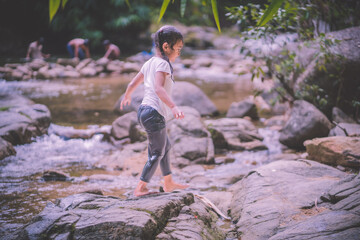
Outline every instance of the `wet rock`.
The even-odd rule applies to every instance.
[[[329,212],[321,213],[315,216],[304,222],[301,222],[295,225],[290,227],[268,239],[271,240],[280,240],[297,239],[301,240],[314,239],[320,239],[335,240],[342,239],[353,240],[357,240],[359,236],[360,232],[360,219],[359,215],[351,212],[345,211],[333,211]]]
[[[253,119],[258,119],[257,108],[253,100],[249,99],[246,99],[246,100],[238,102],[234,102],[231,104],[229,109],[226,115],[226,117],[231,118],[241,118],[247,116],[251,117]]]
[[[147,142],[142,142],[130,143],[130,139],[126,138],[121,141],[129,141],[121,144],[122,148],[118,153],[101,159],[94,164],[95,167],[105,169],[109,171],[119,170],[122,171],[136,169],[142,169],[147,158]],[[115,180],[111,175],[109,179]]]
[[[63,73],[63,77],[68,78],[76,78],[80,77],[80,73],[74,70],[69,70],[71,71],[64,71]]]
[[[7,157],[12,155],[16,155],[16,151],[15,150],[10,142],[6,141],[2,138],[0,136],[0,160],[1,160]]]
[[[136,113],[142,101],[144,93],[144,85],[139,85],[132,94],[131,97],[131,101],[130,105],[124,106],[123,110],[120,109],[120,104],[123,98],[124,98],[124,94],[119,98],[115,104],[114,108],[114,112],[121,114],[121,115],[129,112],[136,111]]]
[[[50,112],[46,106],[39,104],[31,104],[33,102],[23,97],[3,95],[0,98],[3,100],[0,105],[2,105],[3,111],[0,111],[0,136],[14,145],[27,143],[31,142],[31,138],[34,137],[39,136],[46,133],[50,123],[51,119]],[[31,105],[18,105],[20,104],[29,104]],[[16,102],[16,99],[19,99],[19,102]]]
[[[65,181],[70,180],[70,176],[62,172],[58,171],[45,171],[43,174],[42,179],[44,179],[44,181]]]
[[[101,58],[97,60],[96,61],[96,65],[103,66],[105,66],[111,61],[107,58],[103,58],[105,57]]]
[[[285,125],[289,117],[290,116],[284,115],[277,115],[279,116],[274,116],[269,118],[264,121],[264,124],[265,126],[275,130],[281,130]]]
[[[119,60],[113,60],[115,61],[110,61],[106,66],[106,70],[110,72],[119,72],[120,74],[123,64],[125,63]]]
[[[224,156],[220,157],[216,157],[215,160],[215,164],[222,164],[233,163],[235,160],[235,158]]]
[[[244,119],[238,118],[221,118],[223,119],[211,120],[206,120],[204,121],[208,129],[211,134],[214,144],[216,150],[221,151],[221,149],[236,150],[263,150],[268,148],[261,142],[263,139],[258,133],[256,127],[249,121]]]
[[[81,69],[80,68],[79,73],[82,75],[80,76],[88,77],[92,77],[96,75],[97,74],[97,70],[95,68],[91,67],[85,67]]]
[[[344,113],[340,108],[334,107],[332,110],[332,120],[337,123],[356,123],[356,121]]]
[[[75,69],[78,71],[80,71],[87,66],[93,61],[91,58],[87,58],[82,60],[76,65]]]
[[[219,112],[216,107],[200,88],[191,83],[187,82],[176,81],[174,86],[174,90],[172,94],[172,97],[176,105],[181,106],[188,106],[194,108],[199,111],[201,115],[215,115]],[[123,94],[116,103],[114,109],[115,112],[122,114],[130,111],[137,110],[142,100],[144,92],[144,88],[141,84],[134,92],[131,97],[132,101],[130,106],[126,106],[122,112],[120,109],[120,103],[124,96]]]
[[[51,122],[51,114],[49,110],[45,105],[39,104],[33,104],[33,105],[21,107],[17,108],[16,111],[20,114],[32,119],[32,123],[36,126],[37,130],[42,134],[46,134]]]
[[[203,123],[201,119],[200,113],[195,109],[190,107],[180,107],[184,111],[185,118],[181,120],[173,120],[168,126],[169,136],[172,143],[175,156],[174,164],[180,167],[183,167],[192,162],[195,163],[214,163],[214,148],[212,139],[210,134]]]
[[[101,189],[91,189],[86,191],[83,193],[88,193],[98,195],[104,195]]]
[[[130,112],[116,119],[112,124],[111,135],[116,139],[123,139],[129,137],[131,140],[131,142],[141,141],[145,141],[146,139],[146,133],[138,124],[137,117],[137,113],[135,112]]]
[[[43,67],[47,65],[48,63],[42,59],[34,59],[33,61],[28,64],[29,68],[31,68],[32,71],[36,71]]]
[[[75,68],[79,63],[79,60],[74,58],[58,58],[57,60],[57,64],[59,64],[65,66],[69,65]]]
[[[360,137],[350,137],[334,136],[336,137],[317,138],[312,140],[308,140],[304,142],[305,147],[308,154],[308,159],[314,160],[323,163],[334,166],[339,165],[346,167],[351,167],[360,168]]]
[[[348,136],[360,136],[360,124],[350,123],[340,123],[334,128],[330,130],[329,136],[346,136],[347,133]],[[345,130],[346,132],[345,134]]]
[[[190,214],[197,211],[198,217],[196,220],[200,226],[210,227],[209,232],[210,239],[217,239],[210,233],[221,232],[215,224],[216,217],[207,212],[207,209],[203,207],[202,203],[194,203],[194,196],[189,193],[178,193],[151,195],[139,198],[134,198],[125,200],[115,197],[81,193],[57,200],[55,204],[49,202],[42,212],[16,234],[17,239],[37,239],[41,238],[54,239],[58,239],[68,235],[75,239],[81,238],[90,239],[106,239],[110,236],[115,236],[120,239],[155,239],[157,235],[166,234],[170,233],[166,229],[173,221],[181,221],[188,224],[188,221],[184,221],[184,214],[195,218]],[[173,230],[178,232],[181,230],[192,231],[201,235],[203,228],[194,231],[190,223],[188,229],[182,225],[171,226]],[[190,208],[195,210],[193,212],[186,210]]]
[[[360,212],[360,175],[350,175],[337,183],[333,185],[329,191],[322,196],[322,200],[325,202],[330,202],[334,205],[330,206],[332,210],[343,210],[350,211],[358,213]]]
[[[0,111],[6,111],[10,109],[10,108],[23,106],[26,105],[31,105],[35,103],[31,100],[21,95],[13,94],[9,94],[1,92],[0,93],[0,106],[1,110]]]
[[[170,219],[166,226],[160,234],[156,236],[156,240],[175,239],[200,239],[198,240],[207,239],[224,239],[225,235],[223,231],[215,224],[218,217],[196,198],[194,203],[189,206],[183,207],[178,216]]]
[[[204,196],[210,200],[214,205],[218,207],[221,212],[227,216],[230,209],[230,205],[232,200],[233,194],[232,192],[224,191],[214,191],[210,192],[204,192]]]
[[[218,111],[214,104],[211,101],[205,94],[202,90],[193,84],[188,82],[183,82],[177,81],[174,86],[175,90],[173,91],[172,96],[175,102],[178,106],[188,106],[193,108],[197,110],[202,116],[207,115],[216,115]]]
[[[35,121],[27,116],[22,115],[21,113],[13,112],[0,112],[1,123],[0,128],[0,135],[6,140],[10,142],[14,145],[22,144],[31,142],[31,138],[42,135],[48,129],[44,128],[41,129],[36,126],[36,119]]]
[[[327,136],[331,128],[331,124],[327,117],[314,106],[311,104],[303,100],[296,100],[294,104],[290,117],[284,128],[282,130],[280,136],[280,142],[285,145],[291,148],[299,149],[303,149],[305,147],[303,145],[304,141],[318,137],[323,137]]]
[[[345,234],[354,224],[348,217],[354,215],[349,212],[331,212],[325,206],[314,210],[316,204],[322,204],[320,198],[322,194],[328,192],[335,183],[349,175],[329,166],[312,161],[306,160],[300,160],[298,161],[277,161],[258,168],[250,173],[232,187],[234,196],[230,205],[232,218],[236,223],[237,232],[240,234],[242,239],[317,239],[338,239],[334,236]],[[303,234],[293,235],[292,229],[301,230],[307,234]],[[300,228],[300,226],[309,226],[306,228]],[[324,214],[330,214],[327,216],[321,216]],[[354,220],[357,222],[358,215]]]
[[[58,136],[62,137],[66,139],[89,139],[93,137],[94,135],[98,134],[109,135],[110,133],[110,131],[108,129],[104,128],[99,128],[83,129],[65,128],[58,128],[53,126],[52,131],[52,133],[56,134]]]

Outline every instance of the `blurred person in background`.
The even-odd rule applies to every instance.
[[[89,39],[76,38],[71,40],[70,40],[67,45],[67,49],[69,53],[71,58],[82,59],[86,58],[90,58],[89,41]]]
[[[26,56],[26,60],[35,59],[40,59],[49,58],[50,56],[50,54],[46,54],[42,53],[42,50],[44,42],[44,38],[42,37],[39,38],[39,39],[35,41],[30,43]]]

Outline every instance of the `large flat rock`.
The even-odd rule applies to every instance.
[[[309,160],[286,161],[280,160],[261,167],[251,172],[232,187],[234,195],[230,206],[231,210],[231,215],[236,224],[237,231],[242,239],[260,240],[279,239],[357,239],[355,233],[360,233],[359,223],[360,217],[358,213],[348,208],[339,208],[335,209],[333,203],[329,202],[323,195],[329,196],[325,193],[331,192],[334,186],[339,186],[337,192],[347,189],[345,185],[336,185],[344,179],[355,176],[340,171],[332,167]]]
[[[192,239],[201,239],[200,236],[206,236],[206,239],[222,239],[225,235],[215,224],[218,217],[213,213],[201,202],[194,199],[194,195],[190,193],[167,193],[150,195],[139,198],[132,198],[125,200],[115,197],[98,195],[86,193],[79,193],[62,199],[58,199],[55,204],[49,202],[44,210],[29,223],[16,233],[11,239],[147,239],[170,239],[179,235],[185,235],[191,233]]]

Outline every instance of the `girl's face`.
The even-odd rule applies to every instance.
[[[170,45],[166,43],[164,43],[164,48],[163,48],[165,53],[169,59],[169,61],[174,62],[176,58],[180,56],[181,50],[183,46],[183,42],[182,40],[178,40],[174,46],[173,45],[173,49],[171,49]]]

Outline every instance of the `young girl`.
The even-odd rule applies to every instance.
[[[143,82],[145,88],[143,101],[138,110],[138,119],[141,126],[145,128],[148,138],[148,160],[144,167],[138,184],[134,192],[135,197],[150,194],[146,186],[155,172],[159,162],[164,180],[164,192],[170,192],[176,189],[184,189],[189,186],[176,183],[172,180],[170,166],[169,151],[171,147],[168,138],[166,128],[166,122],[172,114],[176,119],[183,119],[185,114],[176,106],[171,98],[171,91],[174,84],[172,63],[179,56],[183,45],[183,36],[174,26],[163,26],[155,33],[154,40],[157,54],[144,64],[140,71],[128,85],[123,99],[120,106],[121,110],[125,106],[131,103],[131,95],[136,88]]]

